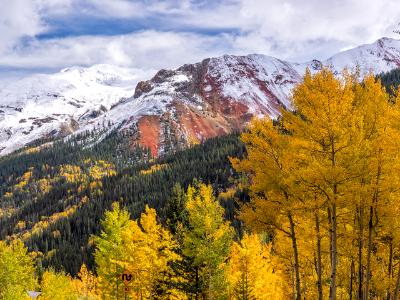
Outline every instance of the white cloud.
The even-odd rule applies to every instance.
[[[315,58],[326,58],[338,51],[354,45],[371,42],[383,36],[399,36],[393,33],[400,20],[400,7],[396,0],[264,0],[180,1],[166,0],[162,1],[148,0],[144,1],[124,0],[12,0],[3,5],[0,14],[0,65],[4,67],[33,68],[62,68],[72,65],[89,65],[99,63],[107,63],[144,69],[152,69],[176,67],[184,63],[199,61],[203,58],[228,53],[237,54],[262,53],[294,61],[303,61]],[[100,35],[57,38],[46,40],[36,40],[35,36],[52,28],[44,20],[61,17],[68,19],[69,15],[84,18],[110,18],[131,21],[136,20],[154,20],[153,29],[123,35],[105,36]],[[218,34],[205,34],[210,31]],[[165,24],[170,31],[166,31]]]
[[[129,18],[147,15],[145,7],[140,1],[116,0],[109,1],[99,0],[88,0],[84,1],[81,1],[80,5],[76,3],[78,5],[85,8],[84,12],[88,14],[93,14],[99,16],[105,17],[105,16],[121,18]]]
[[[119,36],[85,36],[54,39],[43,41],[32,41],[29,45],[25,45],[5,55],[0,56],[0,65],[9,67],[28,68],[51,68],[59,69],[73,65],[90,65],[100,63],[115,64],[115,65],[145,69],[155,69],[176,67],[186,63],[199,61],[210,56],[223,55],[233,40],[228,36],[206,36],[190,33],[160,32],[150,30]]]
[[[279,51],[284,50],[284,54],[294,57],[295,53],[291,53],[290,44],[294,50],[304,48],[303,51],[312,50],[309,45],[315,46],[315,41],[322,43],[332,42],[341,48],[356,44],[371,42],[383,36],[393,36],[393,29],[400,20],[400,7],[397,0],[334,0],[330,1],[312,0],[292,0],[280,1],[268,0],[264,1],[248,0],[242,0],[239,16],[234,19],[239,20],[243,29],[264,38],[270,38],[278,45]]]
[[[32,37],[45,30],[45,27],[41,20],[34,2],[29,0],[17,0],[9,1],[1,0],[0,3],[1,7],[0,14],[0,54],[10,49],[23,38],[27,38]]]
[[[237,1],[222,1],[219,6],[211,10],[201,11],[191,10],[186,12],[190,17],[176,20],[188,26],[207,28],[232,28],[237,29],[239,33],[233,37],[237,39],[239,49],[251,52],[260,52],[292,60],[305,60],[313,58],[325,58],[344,48],[354,45],[372,42],[383,36],[400,37],[393,33],[393,29],[397,28],[400,21],[400,7],[397,0],[285,0],[278,1],[274,0],[237,0]]]

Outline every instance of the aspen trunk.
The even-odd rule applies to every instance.
[[[199,286],[199,272],[198,267],[194,267],[196,268],[196,286],[195,299],[198,300],[199,300],[200,287]]]
[[[370,212],[368,226],[368,241],[367,252],[366,271],[366,278],[364,296],[364,300],[367,300],[369,297],[369,289],[371,273],[371,260],[372,242],[373,218],[373,208],[371,205],[370,210]]]
[[[296,295],[296,300],[301,300],[301,288],[300,281],[299,262],[298,251],[296,234],[295,233],[295,225],[291,214],[289,212],[288,217],[290,225],[290,231],[294,256],[294,267],[295,275]]]
[[[353,257],[352,256],[351,263],[351,269],[349,290],[349,300],[352,300],[353,292],[353,285],[355,269],[355,266]]]
[[[362,250],[364,246],[363,243],[364,228],[363,221],[363,209],[361,206],[359,209],[359,231],[358,252],[358,300],[362,300],[363,298],[363,270]]]
[[[396,285],[395,287],[393,300],[398,300],[400,285],[400,267],[397,275]]]
[[[322,271],[321,252],[321,244],[320,225],[318,210],[315,214],[316,229],[317,241],[317,256],[316,260],[317,278],[318,296],[318,300],[322,300],[323,299],[322,280]]]
[[[388,269],[389,285],[387,291],[387,300],[391,300],[391,290],[392,280],[392,276],[393,270],[392,272],[393,266],[393,243],[392,238],[390,238],[389,243],[389,254]]]
[[[336,203],[332,203],[331,216],[331,229],[330,227],[331,234],[331,275],[330,290],[330,294],[329,299],[332,300],[336,300],[336,280],[337,258],[337,220]]]

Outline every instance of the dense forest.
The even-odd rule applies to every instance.
[[[307,72],[302,83],[293,90],[293,112],[283,111],[279,120],[254,119],[245,132],[207,140],[201,144],[157,158],[152,158],[148,149],[132,148],[123,133],[115,132],[96,144],[96,132],[91,132],[52,144],[35,144],[0,159],[0,275],[0,299],[25,299],[26,288],[41,290],[41,299],[188,299],[398,299],[400,290],[399,202],[400,140],[400,105],[396,89],[387,87],[397,84],[397,70],[379,77],[366,76],[361,83],[355,75],[342,74],[339,78],[326,68],[313,75]]]
[[[229,162],[228,156],[242,156],[244,149],[236,134],[208,140],[204,144],[195,146],[187,150],[170,154],[158,159],[152,159],[147,150],[137,148],[133,154],[127,155],[132,151],[120,144],[127,140],[115,133],[94,147],[83,150],[80,141],[87,140],[91,133],[66,142],[60,141],[52,147],[44,148],[40,151],[30,148],[0,160],[0,195],[1,199],[0,214],[0,239],[22,238],[30,250],[41,253],[43,267],[52,266],[58,270],[62,269],[73,275],[77,274],[82,263],[93,266],[93,250],[88,243],[90,236],[100,230],[100,221],[106,209],[110,208],[112,202],[118,201],[127,208],[132,215],[136,217],[142,212],[146,204],[156,209],[161,219],[165,221],[165,207],[175,184],[180,184],[184,189],[196,178],[206,183],[212,183],[215,189],[222,191],[232,184],[233,170]],[[226,201],[226,216],[233,220],[234,202]],[[116,148],[122,149],[116,156],[115,152]]]
[[[376,78],[381,80],[383,86],[385,87],[386,91],[392,95],[394,95],[398,89],[398,87],[400,84],[400,69],[396,69],[389,72],[380,74],[380,75]]]

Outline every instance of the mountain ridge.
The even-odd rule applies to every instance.
[[[151,79],[142,81],[147,75],[138,70],[104,65],[96,65],[88,68],[76,67],[67,68],[58,73],[47,75],[34,75],[0,87],[0,156],[21,148],[36,140],[44,138],[50,139],[64,137],[74,133],[101,129],[104,135],[116,129],[130,132],[130,142],[132,146],[139,144],[150,149],[155,156],[216,136],[242,129],[253,116],[269,115],[274,118],[278,116],[280,107],[291,108],[290,94],[293,87],[300,82],[307,67],[313,73],[328,65],[336,74],[346,67],[352,70],[358,67],[361,74],[372,72],[376,74],[389,71],[400,67],[400,40],[382,38],[371,44],[366,44],[336,54],[324,61],[314,60],[304,63],[295,63],[260,54],[252,54],[244,56],[227,55],[213,58],[207,58],[200,62],[192,64],[186,64],[174,70],[160,70]]]

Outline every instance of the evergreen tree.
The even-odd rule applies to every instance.
[[[171,197],[168,200],[165,207],[167,224],[168,227],[173,234],[176,234],[179,224],[186,226],[187,224],[186,198],[184,190],[179,183],[176,183],[173,188]]]

